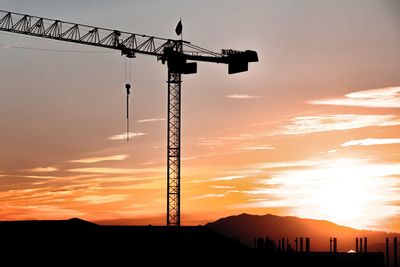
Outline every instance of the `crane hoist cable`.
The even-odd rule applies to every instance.
[[[129,81],[127,71],[128,71],[127,64],[127,58],[125,58],[125,80],[126,98],[126,139],[128,143],[129,141],[130,134],[129,107],[129,99],[132,80],[132,64],[130,59],[129,61]]]

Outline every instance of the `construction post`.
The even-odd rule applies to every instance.
[[[333,238],[333,252],[336,253],[337,253],[337,238],[335,238],[337,237]]]
[[[386,238],[386,266],[389,267],[389,264],[390,260],[389,262],[390,257],[389,248],[389,238]]]
[[[358,243],[358,238],[356,238],[356,252],[358,253],[359,252]]]
[[[394,237],[394,242],[393,246],[394,250],[394,255],[393,259],[394,261],[394,267],[398,267],[398,263],[397,250],[397,237]]]
[[[303,250],[303,237],[300,237],[300,251],[302,254]]]

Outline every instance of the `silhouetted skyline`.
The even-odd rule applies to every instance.
[[[289,215],[328,220],[351,227],[400,231],[399,202],[400,165],[399,161],[400,55],[400,2],[395,0],[305,1],[288,0],[278,1],[155,1],[138,3],[134,1],[71,1],[59,0],[36,3],[14,0],[1,2],[0,9],[86,24],[176,39],[175,27],[181,16],[184,39],[214,50],[225,48],[257,50],[261,62],[250,66],[250,72],[228,77],[225,66],[198,64],[198,75],[185,77],[183,87],[182,224],[195,225],[233,214],[243,213]],[[92,221],[165,224],[166,190],[165,134],[166,122],[166,68],[154,59],[140,56],[132,60],[131,119],[130,143],[125,142],[125,103],[124,72],[125,60],[118,52],[27,37],[0,32],[0,127],[0,220],[37,219],[63,219],[78,217]]]

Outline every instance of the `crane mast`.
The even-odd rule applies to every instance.
[[[121,55],[129,58],[133,58],[140,54],[156,56],[163,64],[167,63],[168,73],[168,116],[167,122],[168,126],[167,139],[167,226],[180,226],[181,222],[180,218],[181,164],[181,92],[182,74],[192,74],[197,73],[197,65],[196,61],[227,64],[229,74],[247,71],[249,62],[258,62],[258,56],[256,52],[251,50],[239,51],[228,49],[223,50],[219,53],[194,45],[187,41],[162,38],[141,34],[132,33],[57,20],[0,10],[0,31],[56,40],[117,50],[121,51]]]

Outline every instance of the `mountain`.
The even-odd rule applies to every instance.
[[[355,237],[368,237],[368,251],[385,251],[385,238],[389,237],[392,246],[393,238],[397,234],[383,232],[360,230],[338,225],[328,221],[301,218],[289,216],[283,217],[269,214],[265,215],[252,215],[243,213],[239,215],[222,218],[214,222],[208,223],[206,227],[238,240],[254,248],[254,237],[269,237],[275,240],[284,238],[288,238],[292,247],[295,247],[294,241],[296,237],[309,237],[311,240],[311,251],[329,251],[330,245],[330,237],[336,237],[338,241],[338,251],[343,251],[356,250]]]
[[[230,265],[239,262],[253,265],[258,260],[256,252],[245,245],[203,226],[187,226],[177,227],[155,226],[103,226],[76,218],[68,220],[22,221],[0,221],[0,253],[3,262],[10,262],[15,263],[7,266],[31,266],[36,265],[40,266],[47,265],[56,266],[60,265],[75,266],[83,265],[92,266],[127,266],[156,265],[159,261],[172,262],[176,265],[208,265],[215,262]]]

